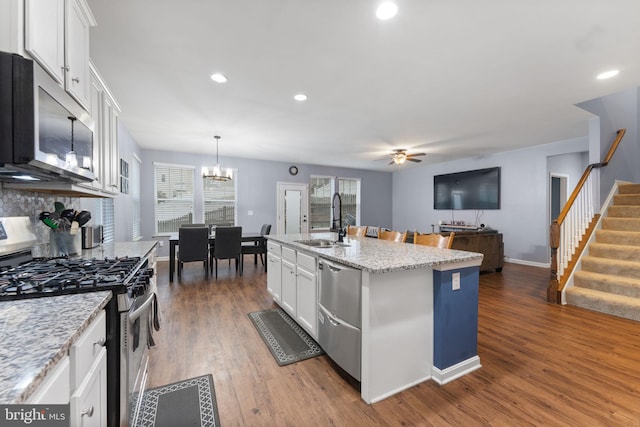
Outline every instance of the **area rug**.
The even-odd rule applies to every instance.
[[[279,366],[282,366],[325,354],[318,344],[293,320],[280,308],[266,310],[249,313],[248,315],[265,343],[267,345]]]
[[[141,427],[174,427],[179,426],[184,427],[191,426],[214,427],[220,425],[212,376],[210,374],[151,389],[147,389],[144,393],[140,416],[136,426]]]

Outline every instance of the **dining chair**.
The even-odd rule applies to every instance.
[[[206,224],[202,223],[190,223],[186,224],[182,224],[181,227],[206,227]]]
[[[218,274],[218,260],[225,259],[229,260],[229,266],[231,258],[235,260],[236,273],[237,271],[242,276],[242,250],[241,246],[242,234],[242,226],[217,226],[215,233],[215,241],[213,251],[213,263],[215,267],[215,277],[217,280]]]
[[[421,234],[415,231],[414,238],[414,244],[416,244],[440,248],[450,249],[452,247],[454,238],[455,236],[455,232],[451,232],[448,236],[445,236],[437,233],[425,234]]]
[[[406,232],[402,233],[397,231],[383,230],[379,230],[378,233],[378,239],[396,242],[400,242],[404,243],[406,240],[407,233]]]
[[[266,272],[267,266],[264,257],[266,257],[267,249],[266,239],[263,237],[270,234],[271,224],[263,224],[260,233],[263,238],[259,241],[254,243],[242,245],[242,254],[254,254],[254,264],[257,264],[257,259],[258,255],[259,255]]]
[[[209,270],[209,235],[207,227],[185,227],[183,226],[179,228],[178,251],[177,255],[178,269],[178,279],[180,279],[184,262],[192,262],[201,261],[204,263],[206,279],[208,278]]]
[[[367,226],[354,226],[348,225],[347,228],[347,235],[351,236],[355,236],[364,237],[366,234],[367,230]]]

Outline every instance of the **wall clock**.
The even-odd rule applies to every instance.
[[[298,171],[298,167],[296,166],[290,166],[289,169],[289,173],[292,175],[297,175]]]

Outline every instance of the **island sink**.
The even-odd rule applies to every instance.
[[[351,245],[343,243],[327,239],[313,239],[309,240],[295,240],[295,242],[308,246],[319,248],[342,247],[348,247]]]

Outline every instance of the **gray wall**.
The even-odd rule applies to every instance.
[[[548,223],[549,173],[558,171],[550,171],[548,165],[548,157],[572,153],[584,161],[582,153],[588,150],[588,138],[577,139],[558,142],[476,158],[471,158],[444,163],[420,166],[395,172],[393,178],[393,228],[397,230],[417,230],[425,232],[431,231],[431,224],[437,232],[439,221],[461,220],[473,224],[484,224],[502,232],[505,245],[505,257],[535,264],[549,264],[548,235]],[[433,177],[440,174],[492,167],[501,166],[501,209],[480,211],[462,210],[433,210]],[[570,181],[577,181],[583,172],[571,172],[572,177]]]
[[[312,165],[298,164],[299,172],[295,177],[288,173],[290,163],[266,161],[229,157],[220,157],[220,163],[224,168],[229,167],[239,170],[236,177],[238,188],[238,224],[247,230],[259,231],[262,224],[270,222],[275,230],[277,206],[277,182],[302,183],[309,184],[311,175],[335,176],[361,179],[361,223],[390,227],[392,223],[392,173]],[[195,166],[197,175],[203,166],[215,163],[215,154],[200,155],[150,150],[144,150],[142,154],[143,163],[141,170],[142,192],[142,233],[145,240],[152,238],[154,231],[154,162]],[[203,217],[200,204],[202,194],[201,180],[196,180],[196,220]],[[168,256],[168,244],[164,243],[164,247],[159,248],[158,256]],[[248,211],[253,211],[253,215],[248,215]]]
[[[614,156],[608,166],[600,169],[600,201],[596,203],[598,207],[606,198],[616,180],[621,180],[633,182],[640,182],[640,169],[638,165],[640,158],[639,134],[640,108],[640,88],[635,88],[616,93],[579,104],[579,107],[598,116],[590,126],[590,163],[598,163],[604,158],[616,136],[616,132],[622,128],[626,128],[626,134]]]

